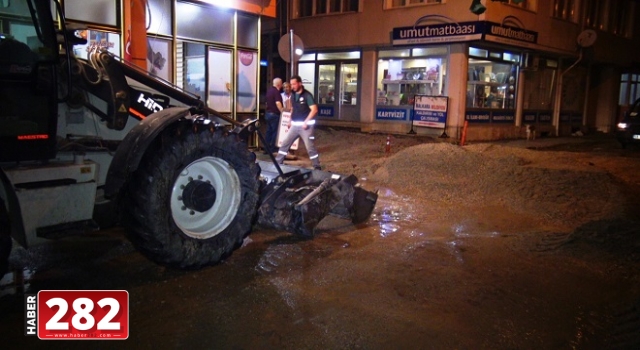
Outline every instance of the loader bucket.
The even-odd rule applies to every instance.
[[[309,237],[313,236],[315,228],[327,214],[349,220],[356,224],[363,223],[369,218],[375,206],[377,199],[377,192],[368,191],[359,186],[357,178],[353,175],[348,176],[317,170],[312,170],[282,165],[283,175],[279,175],[272,163],[266,162],[259,162],[262,170],[262,175],[267,184],[261,192],[258,213],[258,224],[282,230]]]

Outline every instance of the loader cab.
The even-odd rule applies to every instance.
[[[50,0],[17,0],[8,2],[8,6],[0,7],[0,162],[36,160],[45,160],[55,157],[57,118],[58,91],[57,74],[59,59],[55,28],[52,17]]]

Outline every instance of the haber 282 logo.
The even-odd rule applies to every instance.
[[[127,339],[129,334],[129,307],[128,292],[123,290],[44,290],[36,294],[25,294],[25,335],[30,336],[37,335],[40,339],[53,340],[118,340]]]

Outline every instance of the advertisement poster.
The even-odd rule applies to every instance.
[[[238,50],[238,62],[237,67],[238,71],[237,80],[237,112],[253,112],[256,110],[257,100],[256,96],[257,86],[258,59],[257,52],[244,51]]]
[[[415,95],[414,108],[413,125],[425,127],[444,129],[446,124],[448,105],[448,97],[444,96],[435,96]]]
[[[147,69],[151,74],[167,81],[171,80],[170,72],[172,71],[170,62],[171,58],[169,54],[170,50],[171,42],[167,40],[155,38],[147,38]]]
[[[291,112],[283,112],[281,115],[279,127],[278,129],[277,146],[281,147],[286,135],[290,128],[288,125],[291,119]],[[291,146],[290,150],[298,150],[299,141],[299,137]]]
[[[105,49],[116,56],[120,56],[120,35],[118,34],[95,30],[80,30],[80,36],[88,40],[86,45],[74,45],[73,50],[75,56],[84,59],[88,59],[91,52],[101,49]]]

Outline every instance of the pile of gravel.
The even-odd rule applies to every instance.
[[[618,207],[619,191],[615,181],[607,172],[563,159],[535,159],[550,156],[545,153],[499,146],[466,148],[444,143],[429,143],[407,148],[387,159],[374,173],[373,179],[402,193],[435,202],[443,203],[462,203],[473,206],[504,206],[515,212],[525,212],[553,222],[579,224],[598,218],[614,215]],[[539,165],[546,162],[546,166]]]

